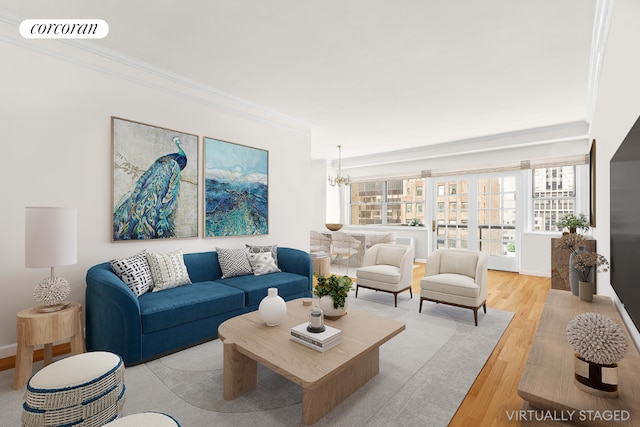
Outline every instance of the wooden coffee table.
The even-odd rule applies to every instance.
[[[287,302],[287,316],[279,326],[267,327],[261,320],[257,311],[229,319],[219,326],[218,334],[224,345],[224,400],[232,400],[254,389],[257,384],[257,363],[261,364],[302,387],[302,422],[312,425],[379,372],[379,347],[405,329],[405,324],[396,320],[349,308],[348,314],[336,320],[326,320],[326,324],[342,330],[343,336],[341,343],[323,353],[290,340],[290,328],[308,320],[310,306],[303,306],[302,299]]]

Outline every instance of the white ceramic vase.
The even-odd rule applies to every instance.
[[[323,312],[325,318],[334,319],[344,315],[347,313],[347,310],[349,298],[345,298],[345,304],[343,308],[334,308],[332,296],[325,295],[320,298],[319,305]]]
[[[260,302],[258,310],[261,318],[268,326],[275,326],[280,324],[284,319],[286,315],[287,309],[285,301],[278,294],[278,288],[268,288],[268,295]]]

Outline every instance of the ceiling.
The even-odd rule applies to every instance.
[[[244,0],[135,0],[86,1],[4,0],[2,7],[24,18],[91,18],[107,20],[110,28],[107,38],[91,42],[218,90],[307,122],[312,128],[312,158],[336,158],[339,143],[345,158],[584,120],[588,120],[589,73],[596,0]]]

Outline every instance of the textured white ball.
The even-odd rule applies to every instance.
[[[49,278],[44,279],[35,287],[34,294],[35,299],[45,306],[53,306],[65,301],[70,292],[70,287],[68,281],[63,278],[57,277]]]
[[[568,341],[574,350],[585,360],[594,363],[604,365],[611,365],[623,359],[628,349],[628,342],[625,334],[621,327],[612,319],[599,313],[587,312],[576,316],[570,321],[566,329]]]

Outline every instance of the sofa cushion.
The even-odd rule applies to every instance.
[[[208,252],[184,254],[184,261],[191,279],[193,283],[219,280],[222,276],[222,272],[219,264],[217,252],[213,251]]]
[[[147,252],[146,255],[153,280],[153,287],[152,291],[156,292],[183,285],[190,284],[191,282],[187,269],[184,263],[182,250],[178,250],[173,252],[162,254]]]
[[[444,274],[442,273],[462,274],[471,278],[475,278],[478,257],[475,253],[455,252],[448,252],[446,251],[441,254],[440,267],[439,273]]]
[[[309,286],[307,277],[295,274],[284,272],[280,272],[271,274],[259,276],[250,275],[234,277],[217,281],[228,286],[241,290],[245,293],[245,305],[248,307],[253,306],[257,306],[261,301],[267,295],[269,287],[273,287],[278,288],[278,295],[286,300],[288,296],[295,295],[309,290]]]
[[[218,260],[223,274],[221,279],[253,274],[251,267],[244,249],[231,249],[217,248]]]
[[[144,250],[133,256],[124,258],[114,259],[110,261],[112,269],[117,276],[133,291],[137,297],[145,293],[153,287],[153,281],[146,255],[146,251]]]
[[[399,268],[391,265],[382,265],[375,265],[359,268],[357,271],[357,278],[362,279],[392,284],[399,284],[401,276]]]
[[[243,291],[227,286],[219,282],[208,281],[175,288],[162,292],[149,292],[141,296],[139,300],[143,333],[150,333],[227,312],[243,308],[245,300]]]
[[[400,267],[402,259],[406,252],[406,248],[401,246],[383,246],[379,247],[376,260],[376,264],[382,264]]]
[[[455,274],[437,274],[439,275],[427,276],[421,279],[420,283],[421,289],[428,290],[445,294],[450,294],[473,298],[477,298],[480,294],[480,287],[475,283],[473,279],[465,275]]]

